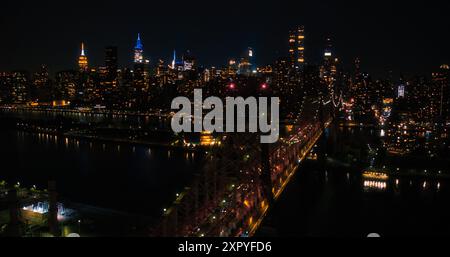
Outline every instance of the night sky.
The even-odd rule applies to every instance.
[[[103,65],[105,46],[114,45],[119,47],[119,61],[121,66],[131,66],[132,50],[137,32],[141,33],[146,57],[153,62],[159,58],[169,60],[174,48],[180,53],[188,49],[196,56],[201,64],[220,66],[225,65],[228,58],[240,56],[246,47],[252,46],[255,50],[257,64],[268,64],[278,57],[287,55],[287,39],[289,30],[299,24],[304,24],[306,28],[307,62],[315,64],[320,60],[326,36],[333,38],[335,51],[346,66],[351,65],[355,57],[361,57],[363,69],[378,76],[384,75],[386,71],[392,70],[396,73],[415,74],[427,74],[441,64],[450,62],[450,41],[447,35],[450,31],[449,6],[443,1],[398,1],[394,4],[389,1],[362,1],[355,3],[344,1],[286,1],[282,0],[274,1],[212,1],[142,0],[119,1],[27,1],[2,1],[0,16],[0,71],[23,69],[34,71],[42,64],[47,64],[52,72],[75,68],[81,41],[86,43],[90,65]]]

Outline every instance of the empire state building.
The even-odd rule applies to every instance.
[[[143,50],[143,45],[140,38],[140,34],[138,34],[138,35],[135,48],[134,49],[134,63],[144,63]]]
[[[88,69],[88,59],[86,55],[85,56],[84,43],[82,43],[81,46],[81,53],[78,60],[78,65],[80,70],[83,71],[87,71]]]

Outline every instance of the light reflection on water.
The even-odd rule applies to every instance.
[[[181,150],[168,150],[163,147],[152,148],[147,146],[100,142],[56,136],[51,134],[38,134],[16,131],[1,131],[0,136],[0,154],[3,167],[0,179],[14,183],[20,181],[24,186],[36,184],[41,189],[46,188],[49,179],[55,179],[57,183],[58,193],[63,197],[73,201],[126,211],[141,213],[159,213],[162,204],[166,204],[173,201],[174,192],[181,192],[187,185],[201,160],[202,154],[195,154]]]
[[[375,190],[380,191],[386,191],[387,187],[387,183],[386,182],[370,180],[365,180],[364,183],[364,190],[367,191]]]
[[[385,171],[388,177],[375,178],[363,177],[363,173],[370,165],[371,158],[367,158],[367,143],[373,148],[377,149],[380,133],[375,130],[371,131],[367,130],[337,128],[333,133],[333,129],[326,143],[325,150],[329,157],[327,162],[309,160],[303,163],[294,179],[280,198],[274,209],[264,221],[261,235],[268,235],[311,236],[360,236],[365,237],[368,233],[376,232],[385,236],[394,235],[450,235],[450,211],[448,207],[450,200],[450,189],[448,185],[450,171],[441,166],[436,166],[434,162],[420,163],[410,161],[391,163],[380,160],[380,156],[374,156],[373,166]],[[315,152],[323,154],[323,144],[319,144]]]

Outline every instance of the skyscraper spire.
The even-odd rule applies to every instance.
[[[139,49],[143,50],[143,47],[140,36],[140,33],[138,33],[136,44],[135,49]]]
[[[80,70],[83,71],[87,71],[88,69],[88,59],[86,55],[85,54],[84,44],[82,41],[81,46],[81,53],[78,60],[78,65]]]
[[[176,61],[176,50],[174,50],[173,53],[172,68],[173,69],[175,69]]]
[[[140,34],[141,33],[138,33],[137,38],[136,45],[134,49],[134,62],[137,63],[142,63],[144,62],[143,51],[143,45],[141,41]]]

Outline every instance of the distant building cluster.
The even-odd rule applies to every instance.
[[[150,108],[168,108],[167,100],[179,95],[190,95],[194,88],[204,88],[211,92],[219,95],[228,89],[227,84],[239,84],[241,89],[244,84],[248,84],[245,78],[254,78],[262,83],[272,83],[279,86],[279,91],[286,92],[301,88],[296,84],[305,83],[298,74],[305,69],[306,63],[304,55],[304,27],[300,26],[289,35],[289,56],[274,65],[258,66],[255,60],[256,52],[251,46],[244,50],[240,57],[229,59],[225,67],[204,67],[198,64],[196,57],[189,50],[180,55],[174,50],[172,59],[168,61],[158,60],[151,62],[145,57],[144,45],[139,33],[133,51],[133,67],[118,67],[118,48],[114,46],[106,46],[104,52],[104,66],[92,66],[89,61],[89,56],[86,43],[81,43],[77,68],[56,72],[52,77],[46,65],[42,65],[38,71],[32,74],[26,71],[0,72],[0,104],[10,104],[40,106],[52,105],[56,102],[63,102],[73,107],[93,107],[124,110],[146,110]],[[288,82],[291,86],[282,86]]]
[[[449,125],[450,119],[449,80],[449,65],[443,65],[429,76],[396,79],[392,77],[374,80],[371,75],[361,70],[361,61],[358,57],[354,62],[354,68],[348,72],[343,70],[330,37],[324,41],[322,60],[317,64],[308,63],[305,53],[306,31],[304,26],[298,26],[290,31],[286,41],[288,48],[287,56],[277,59],[273,64],[261,65],[256,63],[256,51],[251,47],[246,48],[239,57],[229,59],[223,67],[205,67],[199,64],[195,56],[189,50],[179,55],[175,50],[170,60],[150,60],[145,54],[142,37],[138,33],[133,52],[133,67],[118,67],[118,48],[114,46],[106,46],[104,52],[104,65],[97,67],[90,65],[86,44],[81,43],[77,69],[58,71],[52,77],[45,65],[32,74],[26,71],[16,71],[0,72],[0,103],[37,106],[53,105],[62,102],[73,107],[104,108],[118,110],[133,110],[164,109],[169,108],[170,99],[180,95],[191,96],[194,88],[201,88],[209,94],[220,96],[232,92],[244,94],[249,84],[260,84],[260,89],[269,90],[276,95],[282,96],[282,105],[295,108],[307,94],[333,94],[336,101],[345,100],[344,117],[348,122],[370,122],[374,119],[381,124],[387,124],[395,118],[401,123],[411,124],[432,130],[440,124],[444,127]]]

